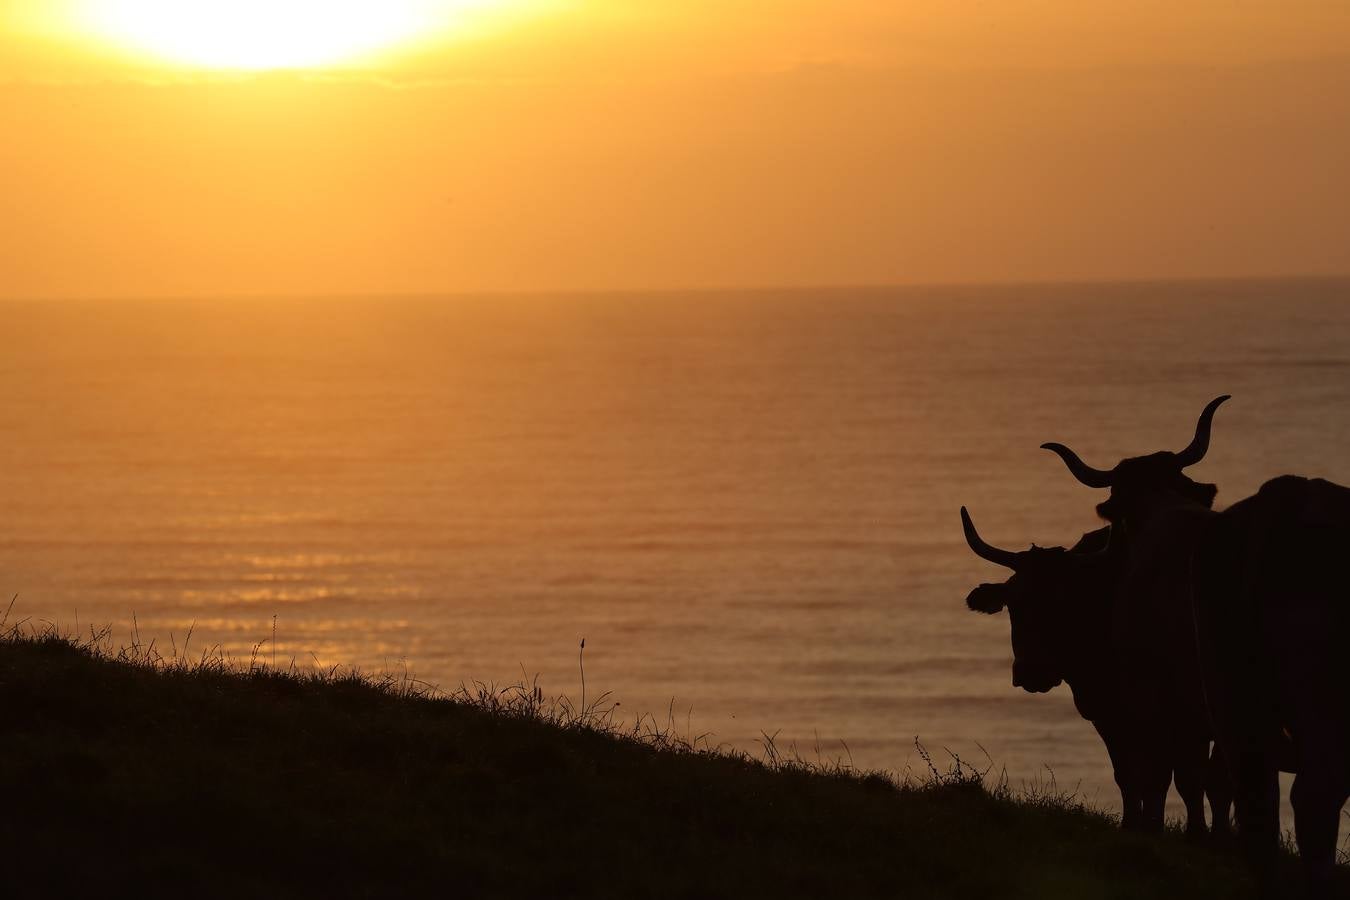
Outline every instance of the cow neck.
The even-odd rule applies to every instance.
[[[1086,639],[1072,644],[1072,649],[1064,655],[1063,680],[1075,694],[1076,702],[1079,694],[1094,695],[1105,689],[1109,683],[1112,661],[1109,651],[1111,620],[1111,599],[1114,588],[1099,591],[1089,591],[1084,594],[1092,599],[1084,601],[1094,605],[1086,612],[1080,631]]]
[[[1111,663],[1109,655],[1102,650],[1109,645],[1110,633],[1110,608],[1104,611],[1099,622],[1093,622],[1094,627],[1091,632],[1093,639],[1077,645],[1066,661],[1064,679],[1068,684],[1076,681],[1086,683],[1094,683],[1103,679],[1109,671]]]
[[[1191,523],[1200,524],[1216,514],[1211,508],[1191,498],[1186,497],[1174,491],[1164,490],[1147,492],[1127,499],[1113,497],[1109,502],[1121,511],[1112,520],[1122,526],[1131,543],[1146,539],[1161,527],[1172,532]]]

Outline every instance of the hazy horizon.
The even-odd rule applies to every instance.
[[[303,293],[273,293],[97,295],[22,295],[0,296],[0,302],[90,302],[231,301],[285,301],[408,299],[444,300],[490,298],[591,298],[612,296],[657,297],[676,295],[752,295],[761,294],[808,295],[819,292],[852,291],[864,293],[873,292],[971,291],[1028,288],[1118,287],[1291,284],[1306,283],[1336,283],[1350,281],[1350,272],[1232,276],[1138,277],[1076,279],[1039,279],[1020,281],[959,281],[855,284],[833,283],[791,285],[762,284],[690,286],[642,286],[609,288],[541,289],[458,291],[386,291]]]

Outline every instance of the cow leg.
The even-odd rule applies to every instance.
[[[1329,894],[1331,877],[1334,869],[1340,812],[1350,792],[1324,772],[1312,771],[1305,768],[1295,779],[1291,794],[1291,802],[1294,808],[1296,837],[1310,897],[1320,897]]]
[[[1124,830],[1142,830],[1142,805],[1137,785],[1138,780],[1132,769],[1133,761],[1127,749],[1127,743],[1120,738],[1119,734],[1105,729],[1099,723],[1095,723],[1103,740],[1113,767],[1113,777],[1121,795],[1122,817],[1121,825]]]
[[[1229,839],[1232,833],[1230,820],[1233,795],[1229,774],[1219,746],[1216,742],[1206,768],[1205,791],[1209,801],[1212,819],[1211,834],[1218,839]]]
[[[1139,773],[1139,790],[1142,809],[1141,829],[1150,833],[1162,832],[1164,825],[1166,796],[1172,780],[1172,765],[1166,754],[1155,752],[1151,747],[1141,765]]]
[[[1313,739],[1300,743],[1298,757],[1299,772],[1291,790],[1291,803],[1294,809],[1296,836],[1310,897],[1321,897],[1330,893],[1330,883],[1335,864],[1339,822],[1342,808],[1350,797],[1350,771],[1336,741],[1326,740],[1322,734],[1315,734]]]
[[[1261,898],[1277,896],[1277,872],[1279,837],[1279,792],[1278,769],[1268,753],[1249,751],[1230,754],[1224,752],[1230,756],[1229,767],[1232,773],[1238,830],[1244,854],[1255,876]]]
[[[1124,830],[1133,831],[1143,831],[1143,822],[1142,805],[1138,793],[1127,781],[1122,781],[1117,773],[1117,784],[1121,794],[1122,812],[1122,819],[1121,826]]]
[[[1208,741],[1180,740],[1176,749],[1174,768],[1174,784],[1185,805],[1187,816],[1185,831],[1188,838],[1197,839],[1207,834],[1205,822],[1204,790],[1208,757]]]
[[[1127,776],[1118,768],[1115,773],[1115,780],[1121,795],[1122,814],[1121,827],[1125,830],[1136,831],[1143,830],[1142,817],[1142,806],[1138,793],[1130,782]]]

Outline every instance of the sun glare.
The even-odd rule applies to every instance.
[[[175,63],[208,68],[254,70],[313,67],[356,60],[454,26],[455,19],[475,9],[502,4],[503,0],[85,0],[80,14],[85,27],[121,47]]]

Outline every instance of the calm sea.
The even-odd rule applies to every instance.
[[[1068,544],[1093,527],[1098,493],[1077,485],[1040,442],[1061,439],[1096,464],[1188,443],[1200,407],[1220,392],[1235,395],[1218,415],[1212,451],[1195,476],[1219,483],[1221,505],[1251,493],[1268,477],[1293,471],[1350,483],[1350,281],[1300,281],[643,295],[0,303],[0,592],[20,595],[12,615],[74,627],[109,624],[126,641],[134,612],[143,639],[181,646],[190,627],[192,653],[216,644],[242,659],[275,628],[277,661],[398,668],[450,688],[471,679],[503,683],[538,673],[547,692],[579,695],[578,643],[584,637],[588,698],[609,689],[627,716],[647,711],[716,742],[756,751],[763,732],[803,753],[895,770],[919,766],[917,736],[943,765],[949,751],[983,767],[989,758],[1015,782],[1050,777],[1108,808],[1117,800],[1102,747],[1063,689],[1038,697],[1011,688],[1007,619],[966,612],[965,593],[1006,573],[973,557],[963,544],[957,510],[966,503],[988,540],[1010,547]]]

